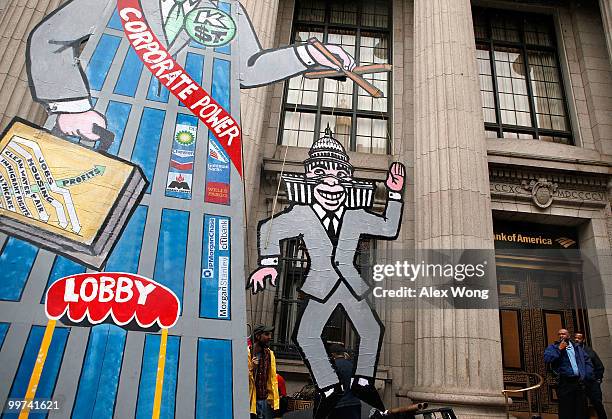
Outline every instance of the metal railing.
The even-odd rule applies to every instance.
[[[536,377],[538,381],[535,385],[520,389],[506,389],[502,391],[505,399],[506,413],[506,418],[510,419],[510,411],[509,394],[513,394],[526,393],[529,412],[529,418],[532,419],[532,399],[530,391],[535,390],[541,387],[545,379],[540,375],[536,373],[524,373],[527,375],[528,385],[530,380],[529,377]],[[538,403],[538,414],[541,418],[541,408]]]

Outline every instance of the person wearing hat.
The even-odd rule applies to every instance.
[[[396,162],[390,166],[385,184],[387,191],[387,204],[383,215],[370,211],[374,187],[372,183],[353,180],[354,169],[342,144],[334,138],[328,125],[323,137],[314,143],[305,162],[304,177],[293,175],[291,185],[285,176],[289,198],[293,204],[281,213],[261,222],[258,227],[259,268],[251,274],[248,286],[254,294],[265,289],[267,278],[275,287],[278,274],[277,268],[281,252],[280,241],[300,237],[308,251],[309,267],[300,290],[306,295],[306,302],[297,322],[293,337],[310,372],[319,393],[320,401],[314,415],[316,419],[326,418],[344,393],[344,389],[329,359],[321,336],[324,328],[334,310],[341,304],[359,336],[358,356],[350,383],[351,392],[361,400],[380,410],[386,410],[374,384],[375,376],[384,327],[373,307],[365,297],[370,291],[370,284],[363,279],[354,264],[360,239],[367,238],[394,240],[399,232],[403,207],[402,193],[405,181],[405,166]]]
[[[254,328],[252,344],[249,350],[248,364],[249,370],[249,393],[251,402],[250,407],[251,417],[261,419],[271,419],[280,417],[279,411],[280,407],[280,402],[276,369],[276,363],[274,353],[269,347],[272,336],[273,328],[268,326],[259,325]]]

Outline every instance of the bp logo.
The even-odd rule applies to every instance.
[[[197,8],[190,12],[185,19],[185,29],[192,38],[201,44],[208,47],[219,47],[228,44],[236,36],[236,24],[230,15],[223,11],[213,7],[206,7],[204,8]]]
[[[176,134],[176,140],[179,144],[184,145],[190,145],[194,143],[195,139],[194,134],[189,131],[181,131]]]

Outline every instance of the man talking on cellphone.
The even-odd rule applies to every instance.
[[[559,340],[555,342],[547,347],[544,353],[544,362],[550,366],[552,370],[558,378],[558,384],[557,393],[559,401],[559,419],[588,419],[586,406],[585,387],[585,382],[592,379],[593,369],[592,363],[589,357],[580,345],[575,345],[571,342],[568,330],[564,329],[560,329],[558,333]]]

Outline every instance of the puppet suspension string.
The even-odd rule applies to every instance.
[[[278,199],[280,193],[280,189],[285,168],[289,145],[285,143],[285,150],[279,178],[274,199],[273,204],[270,225],[266,234],[266,239],[264,245],[264,249],[267,249],[269,244],[269,240],[274,221]],[[294,109],[294,113],[297,113],[298,104],[303,98],[304,93],[303,89],[305,80],[305,78],[302,74],[301,78],[300,89],[299,88],[300,95],[296,101]],[[298,142],[299,140],[299,124],[298,126]]]
[[[391,155],[393,155],[393,144],[391,136],[391,132],[389,128],[389,119],[384,117],[385,116],[382,110],[380,111],[381,115],[381,119],[385,121],[386,121],[386,140],[387,140],[386,144]],[[397,162],[399,161],[399,157],[398,159],[393,159]]]
[[[393,143],[391,135],[391,132],[389,128],[389,118],[384,116],[386,115],[384,113],[381,109],[380,114],[381,112],[381,119],[386,121],[386,134],[387,146],[389,151],[393,156]],[[387,80],[389,83],[389,77],[390,79],[393,74],[392,70],[388,75]],[[389,107],[389,100],[387,97],[387,111]],[[397,162],[399,162],[399,156],[397,159],[393,159]],[[378,98],[381,99],[383,98]]]

